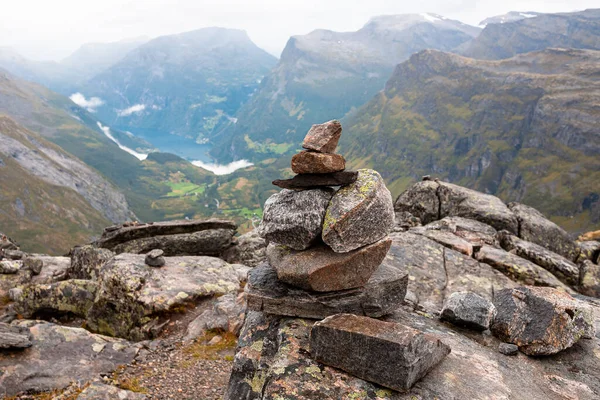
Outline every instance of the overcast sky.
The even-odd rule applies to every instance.
[[[245,29],[255,44],[278,56],[290,35],[304,34],[318,28],[340,31],[351,31],[359,29],[371,17],[375,15],[432,12],[475,25],[487,17],[512,11],[564,12],[599,7],[598,0],[541,0],[529,1],[503,0],[423,0],[417,1],[395,0],[144,0],[2,0],[2,21],[0,25],[0,46],[10,46],[28,58],[61,60],[86,42],[108,42],[139,36],[157,36],[188,31],[209,26],[218,26]]]

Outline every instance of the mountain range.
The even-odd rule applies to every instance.
[[[0,152],[5,171],[11,171],[0,209],[11,219],[0,220],[1,229],[40,251],[61,252],[103,224],[136,218],[145,221],[226,214],[247,229],[261,214],[261,205],[275,190],[269,181],[290,176],[289,155],[299,150],[301,140],[312,124],[342,118],[344,131],[340,145],[350,168],[371,167],[381,172],[395,196],[420,177],[428,174],[536,207],[573,232],[600,226],[599,164],[599,93],[600,9],[572,13],[550,14],[517,11],[483,20],[480,29],[432,13],[374,17],[356,32],[335,32],[322,29],[290,38],[279,60],[257,47],[242,30],[207,28],[181,34],[111,43],[85,45],[62,62],[32,62],[7,49],[0,50],[0,110],[3,115],[0,137],[29,156],[17,159],[8,151]],[[54,247],[42,238],[44,233],[34,211],[54,203],[81,219],[81,228],[48,220],[46,230],[56,230],[65,238]],[[255,165],[220,177],[190,163],[196,152],[210,149],[214,161],[224,163],[245,158]],[[186,152],[170,147],[181,156],[157,152],[164,144],[180,140]],[[47,202],[27,203],[24,199],[39,185]],[[76,180],[81,168],[86,168],[85,182]],[[68,159],[67,166],[55,167],[60,159]],[[43,169],[61,173],[40,174]]]

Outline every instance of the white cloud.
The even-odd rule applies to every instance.
[[[96,109],[104,104],[104,102],[101,98],[95,97],[91,97],[90,99],[86,99],[84,95],[78,92],[73,94],[69,97],[74,103],[92,113],[96,111]]]
[[[117,115],[121,117],[133,115],[131,114],[139,114],[143,111],[145,110],[146,106],[142,104],[137,104],[128,108],[120,110],[117,110]]]
[[[205,163],[201,161],[193,161],[192,164],[198,167],[208,170],[212,172],[216,175],[226,175],[234,172],[235,170],[244,168],[254,165],[246,160],[239,160],[225,165],[209,163]]]
[[[99,122],[97,122],[98,127],[103,131],[106,136],[116,144],[118,145],[118,147],[139,159],[140,160],[145,160],[149,154],[145,154],[137,152],[123,145],[111,134],[110,129],[108,126],[104,126]]]

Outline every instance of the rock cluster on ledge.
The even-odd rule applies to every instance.
[[[383,322],[374,318],[385,316],[399,307],[403,302],[408,281],[405,271],[384,262],[392,244],[388,234],[393,230],[394,214],[392,196],[377,171],[360,169],[353,180],[344,184],[337,190],[328,185],[316,185],[329,180],[313,180],[310,188],[284,189],[270,197],[265,203],[263,219],[257,231],[269,242],[266,252],[267,262],[250,271],[246,288],[249,309],[282,316],[323,319],[312,327],[311,355],[315,360],[395,390],[407,390],[441,361],[450,352],[449,348],[434,337],[396,323]],[[292,157],[292,171],[302,174],[324,175],[343,172],[343,157],[333,154],[342,129],[336,120],[325,124],[313,126],[302,145],[309,150]],[[227,399],[254,398],[254,388],[235,381],[236,368],[245,369],[242,353],[236,361]],[[385,352],[387,367],[380,364]]]

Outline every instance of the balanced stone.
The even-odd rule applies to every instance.
[[[304,289],[322,292],[350,289],[364,286],[384,259],[391,245],[391,239],[388,238],[347,253],[336,253],[324,244],[301,251],[295,251],[284,246],[271,244],[267,247],[267,257],[271,266],[276,269],[279,280]]]
[[[302,151],[292,157],[291,166],[293,172],[299,174],[313,174],[330,173],[342,171],[345,169],[345,161],[344,157],[338,154],[327,154],[309,151]]]
[[[322,237],[324,242],[336,252],[344,253],[375,242],[385,237],[392,229],[394,225],[394,212],[391,194],[378,172],[370,169],[360,169],[357,181],[350,185],[344,187],[335,193],[328,206],[324,221]]]
[[[285,189],[298,190],[303,190],[313,188],[335,186],[344,186],[355,182],[358,176],[358,172],[354,171],[342,171],[326,174],[303,174],[295,175],[293,178],[285,180],[276,180],[271,183],[274,185]]]
[[[161,267],[165,265],[164,251],[159,249],[155,249],[147,253],[147,254],[145,258],[145,264],[152,267]]]
[[[265,202],[262,222],[258,229],[259,235],[271,242],[285,245],[296,250],[303,250],[309,247],[321,234],[324,215],[330,200],[333,194],[333,190],[316,189],[297,192],[285,189],[273,195]]]
[[[333,120],[325,123],[313,125],[307,134],[303,142],[303,148],[323,153],[330,153],[334,152],[341,136],[342,131],[342,127],[339,121]]]
[[[450,347],[442,342],[435,336],[397,323],[380,321],[375,319],[348,314],[339,314],[327,318],[314,324],[310,337],[310,353],[315,360],[327,365],[343,370],[362,379],[399,391],[407,391],[419,380],[444,359],[451,351]]]
[[[265,263],[249,271],[246,289],[248,297],[248,308],[252,310],[281,315],[317,319],[321,319],[333,314],[344,313],[349,313],[374,317],[379,317],[389,314],[402,305],[407,288],[408,280],[406,269],[384,264],[380,265],[364,287],[340,291],[323,293],[308,291],[288,285],[278,279],[276,270],[267,263]]]
[[[450,295],[444,303],[440,318],[456,325],[482,331],[488,329],[495,316],[496,312],[495,306],[488,300],[474,293],[468,292],[455,292]]]
[[[580,339],[586,337],[591,338],[595,334],[593,310],[589,305],[575,299],[568,294],[552,288],[544,287],[521,287],[512,289],[503,289],[496,292],[493,301],[498,312],[491,328],[493,334],[502,340],[517,345],[520,351],[528,355],[551,355],[570,347]]]

